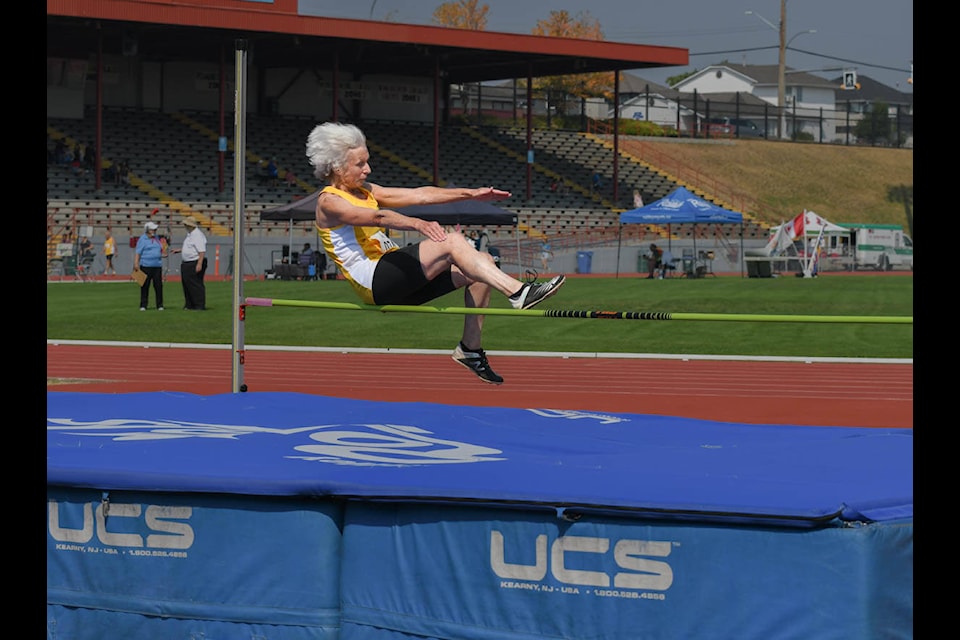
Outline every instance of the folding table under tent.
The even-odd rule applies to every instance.
[[[663,198],[642,207],[621,213],[619,220],[622,229],[622,224],[646,224],[665,225],[669,228],[670,224],[692,223],[694,227],[693,239],[694,247],[694,257],[697,257],[696,242],[696,224],[709,224],[732,223],[740,225],[741,263],[741,276],[743,271],[743,213],[730,211],[695,195],[684,187],[679,187]],[[618,270],[622,234],[618,232]]]

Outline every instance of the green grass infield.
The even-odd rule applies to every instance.
[[[708,315],[711,319],[672,319],[662,320],[486,315],[484,325],[484,348],[491,351],[523,351],[862,358],[913,358],[913,276],[879,274],[812,277],[749,278],[722,276],[699,279],[647,280],[643,278],[571,277],[556,295],[534,310]],[[164,287],[165,311],[139,311],[139,290],[134,282],[47,283],[47,339],[220,344],[233,343],[234,311],[234,282],[207,281],[207,312],[184,311],[181,283],[168,281]],[[415,349],[454,349],[459,338],[465,316],[454,313],[412,313],[283,306],[248,306],[242,328],[245,345],[270,345]],[[243,282],[242,296],[284,300],[360,303],[346,281],[292,281],[258,280]],[[911,322],[895,323],[815,321],[825,316],[848,318],[910,318]],[[465,307],[462,290],[433,301],[428,306],[442,308]],[[490,307],[508,309],[506,298],[494,291]],[[763,316],[763,321],[737,320],[737,316]]]

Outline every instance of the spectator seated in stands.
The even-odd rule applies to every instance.
[[[592,180],[591,188],[594,193],[598,193],[603,187],[603,182],[601,174],[598,172],[593,175]]]
[[[71,161],[69,166],[73,175],[79,178],[86,176],[86,170],[82,163],[80,159],[75,155]]]
[[[285,173],[284,179],[287,186],[290,187],[296,187],[297,183],[297,179],[298,179],[296,175],[293,171],[288,169]]]
[[[114,177],[114,184],[118,185],[127,184],[129,183],[129,167],[126,160],[121,160],[116,165],[113,177]]]
[[[83,165],[86,172],[94,172],[96,169],[96,148],[92,145],[87,145],[84,154]]]
[[[62,138],[58,138],[55,143],[54,150],[54,157],[56,164],[64,165],[68,165],[72,159],[70,152]]]
[[[266,170],[267,172],[267,183],[271,186],[279,186],[279,170],[276,162],[276,158],[271,158],[267,164]]]
[[[263,185],[267,185],[270,181],[270,177],[267,160],[261,160],[258,166],[257,171],[257,180],[259,184]]]

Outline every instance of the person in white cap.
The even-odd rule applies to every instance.
[[[199,230],[197,220],[192,216],[188,216],[182,221],[188,232],[180,249],[172,249],[172,253],[181,253],[181,279],[185,302],[184,309],[194,311],[206,311],[204,276],[207,268],[206,249],[207,240],[203,233]]]
[[[162,261],[164,250],[163,246],[157,235],[158,224],[149,220],[144,227],[144,232],[137,241],[134,257],[134,271],[142,271],[146,277],[140,287],[140,311],[145,311],[148,306],[149,290],[152,282],[154,290],[157,308],[160,311],[164,310],[162,273],[163,269]]]

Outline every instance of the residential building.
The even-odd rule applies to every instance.
[[[619,90],[620,106],[619,118],[650,121],[663,127],[684,131],[686,122],[692,117],[692,113],[679,108],[678,91],[649,81],[624,71],[621,73]],[[605,117],[611,118],[615,115],[611,107]]]
[[[688,76],[670,88],[629,72],[621,72],[619,86],[619,117],[623,119],[646,120],[689,137],[744,137],[737,132],[716,123],[746,120],[755,125],[764,137],[776,139],[780,125],[783,138],[805,140],[821,143],[856,144],[856,125],[874,102],[886,103],[891,121],[891,140],[912,148],[913,118],[913,97],[861,75],[857,76],[857,89],[845,89],[841,78],[831,80],[787,67],[785,75],[785,107],[782,122],[778,122],[777,94],[778,66],[721,63],[709,66]],[[526,91],[518,81],[455,85],[450,90],[451,115],[463,114],[469,118],[493,116],[516,121],[525,117]],[[603,98],[565,100],[566,114],[596,119],[614,118],[614,108]],[[534,94],[532,107],[535,115],[554,115],[559,113],[540,91]]]
[[[857,122],[870,111],[873,104],[882,103],[887,106],[887,110],[895,140],[901,140],[903,147],[913,148],[913,93],[905,93],[876,81],[864,75],[857,75],[856,80],[857,87],[852,90],[841,90],[837,92],[837,103],[836,108],[842,120],[836,127],[839,135],[853,139]],[[843,79],[842,75],[831,81],[839,87],[843,86]]]
[[[763,130],[765,121],[770,121],[772,135],[775,135],[775,111],[768,109],[769,105],[764,101],[748,93],[722,92],[697,97],[695,94],[684,94],[674,89],[666,87],[625,72],[621,74],[621,93],[620,118],[646,120],[653,122],[665,128],[677,130],[684,136],[717,135],[716,131],[710,131],[706,125],[711,120],[722,118],[752,120]],[[614,113],[611,107],[607,117],[612,118]],[[731,132],[725,129],[721,135],[727,135]]]
[[[824,78],[787,67],[785,74],[785,106],[781,125],[783,138],[794,139],[806,132],[814,141],[823,142],[839,141],[836,134],[836,94],[840,86]],[[672,87],[682,94],[696,93],[700,95],[721,94],[749,94],[766,102],[775,109],[778,105],[779,65],[742,65],[724,63],[709,66],[690,75]],[[773,132],[777,125],[774,112]],[[769,124],[766,130],[771,131]]]

